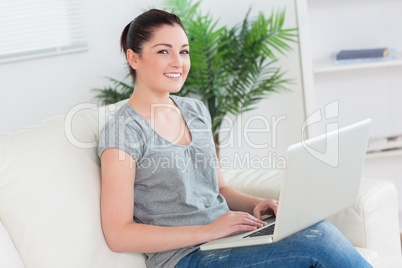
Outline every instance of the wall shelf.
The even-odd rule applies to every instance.
[[[357,0],[353,1],[343,0],[296,0],[297,11],[303,88],[305,105],[306,118],[319,112],[319,121],[308,126],[307,131],[309,138],[326,133],[326,127],[329,123],[337,122],[340,128],[368,118],[372,119],[370,131],[370,141],[378,137],[391,137],[402,132],[402,36],[400,32],[402,25],[402,0]],[[370,149],[376,150],[367,154],[362,176],[385,178],[394,182],[397,186],[400,195],[402,195],[402,147],[398,142],[382,146],[377,144],[374,149],[373,144]],[[333,53],[337,51],[358,49],[379,48],[388,48],[398,54],[397,59],[392,59],[373,62],[342,64],[334,64],[333,59]],[[402,214],[402,199],[399,199],[399,206]],[[336,109],[328,110],[334,106],[335,103]]]
[[[389,157],[393,157],[402,156],[402,148],[400,149],[388,150],[384,151],[372,152],[366,154],[366,159],[382,158]]]
[[[313,114],[318,110],[322,110],[335,101],[339,103],[339,116],[337,117],[340,128],[368,118],[372,118],[371,137],[388,136],[393,133],[402,133],[402,121],[399,117],[402,112],[402,37],[399,33],[402,26],[402,17],[397,10],[402,10],[402,1],[386,0],[358,0],[354,1],[340,0],[328,0],[324,2],[319,0],[296,0],[298,18],[300,49],[306,118]],[[396,59],[384,59],[379,61],[337,64],[333,62],[333,53],[346,49],[361,49],[389,47],[391,56],[395,55]],[[308,137],[312,137],[325,134],[325,119],[319,124],[312,125],[307,128]]]
[[[332,59],[328,59],[318,60],[313,62],[313,73],[316,74],[344,71],[355,70],[360,70],[374,68],[388,67],[397,66],[402,66],[402,52],[398,52],[398,59],[390,60],[359,63],[339,64],[335,64]]]

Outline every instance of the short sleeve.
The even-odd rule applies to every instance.
[[[146,141],[143,131],[141,129],[135,121],[130,119],[130,117],[116,116],[111,119],[105,126],[101,132],[98,145],[98,156],[100,157],[105,150],[109,148],[115,148],[120,149],[130,154],[135,160],[138,163],[143,155]]]
[[[207,127],[212,128],[212,123],[211,116],[208,109],[204,103],[202,101],[198,100],[199,106],[201,110],[201,113],[202,117],[206,119],[209,125],[209,126]]]

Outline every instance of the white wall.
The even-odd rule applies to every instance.
[[[152,7],[161,8],[163,0],[138,1],[118,0],[113,1],[109,0],[84,0],[89,47],[89,51],[85,52],[9,63],[0,64],[0,133],[12,131],[56,115],[64,114],[75,105],[85,102],[96,102],[92,88],[101,87],[108,83],[107,76],[119,79],[124,79],[126,72],[125,60],[119,49],[119,40],[120,34],[125,25],[144,10]],[[272,117],[286,116],[286,120],[278,122],[277,144],[276,148],[272,148],[272,133],[268,132],[249,134],[249,138],[256,144],[270,144],[267,148],[257,149],[247,144],[244,137],[234,136],[236,145],[242,139],[241,146],[228,147],[221,149],[221,158],[234,159],[235,154],[243,155],[248,153],[261,159],[267,156],[268,151],[274,151],[278,157],[285,156],[285,150],[287,146],[300,140],[300,131],[304,116],[303,99],[300,78],[300,68],[298,46],[294,44],[294,51],[290,53],[287,59],[281,60],[280,64],[288,70],[287,77],[296,79],[293,85],[289,85],[290,92],[273,95],[262,101],[256,110],[245,114],[237,121],[243,121],[243,126],[247,119],[256,115],[262,116],[272,123]],[[287,14],[286,23],[287,27],[296,27],[296,14],[293,0],[280,1],[252,0],[248,1],[238,0],[202,0],[202,10],[210,10],[215,17],[221,17],[221,23],[233,25],[241,21],[249,7],[253,8],[252,14],[262,11],[269,15],[272,7],[287,8]],[[255,120],[251,123],[250,128],[256,128],[267,127],[262,120]],[[235,166],[233,160],[229,166]],[[238,129],[236,124],[233,129]]]

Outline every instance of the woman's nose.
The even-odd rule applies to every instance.
[[[179,54],[175,54],[173,55],[172,64],[171,62],[172,66],[177,67],[181,67],[183,66],[183,62],[181,58],[181,55]]]

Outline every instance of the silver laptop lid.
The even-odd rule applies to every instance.
[[[356,202],[368,143],[371,118],[349,126],[288,147],[287,168],[282,183],[279,205],[274,236],[274,241],[280,240],[351,206]],[[315,201],[311,202],[313,195]]]

